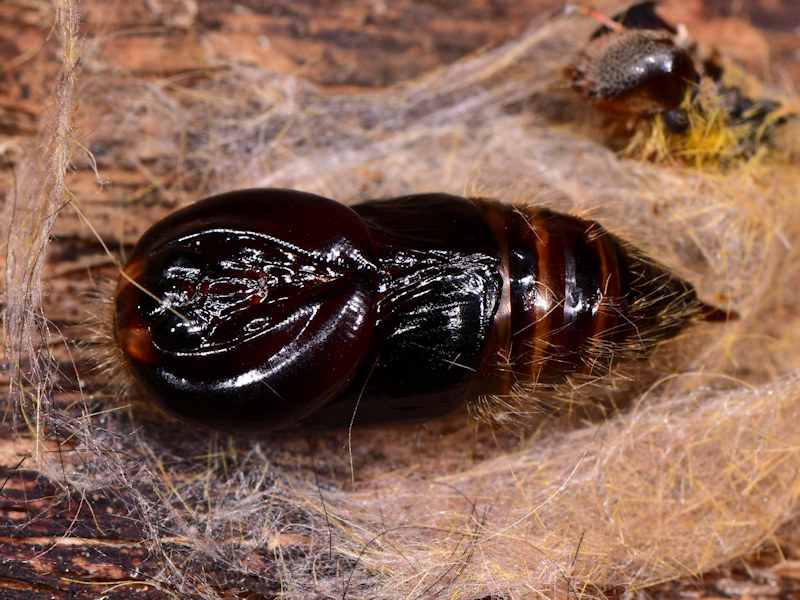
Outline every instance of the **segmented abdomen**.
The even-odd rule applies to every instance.
[[[685,323],[688,316],[703,310],[691,285],[650,262],[594,222],[540,208],[521,209],[477,199],[502,246],[500,267],[507,285],[496,318],[493,345],[497,350],[495,358],[482,368],[482,375],[489,379],[504,378],[503,390],[508,390],[515,384],[535,383],[543,389],[562,384],[567,376],[599,377],[605,375],[615,360],[647,355],[657,342],[676,333]]]

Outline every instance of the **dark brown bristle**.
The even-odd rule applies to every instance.
[[[718,308],[712,305],[704,303],[700,303],[699,309],[699,319],[708,322],[721,322],[734,320],[738,320],[740,316],[737,312],[731,309],[726,310]]]

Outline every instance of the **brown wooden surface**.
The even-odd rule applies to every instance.
[[[83,4],[85,34],[95,45],[91,51],[142,77],[197,72],[209,68],[209,59],[247,61],[297,75],[339,92],[386,86],[418,76],[518,34],[543,11],[559,10],[563,3],[532,0],[398,1],[335,1],[213,2],[143,1],[117,2],[90,0]],[[155,490],[101,487],[84,496],[29,468],[32,445],[25,431],[6,419],[0,425],[0,597],[8,600],[35,598],[167,598],[167,593],[158,586],[165,565],[153,561],[152,537],[142,530],[142,522],[158,526],[157,515],[132,514],[142,498],[156,508],[161,500]],[[0,4],[0,189],[13,186],[15,166],[38,130],[58,67],[58,53],[50,32],[54,14],[50,3],[33,0]],[[768,79],[800,82],[797,6],[794,0],[733,2],[718,0],[695,0],[669,6],[669,15],[688,24],[691,31],[746,61]],[[780,549],[789,560],[781,563],[778,548],[720,573],[708,573],[703,581],[678,581],[647,592],[656,597],[713,598],[800,598],[800,572],[794,547]],[[194,565],[210,573],[220,597],[239,597],[237,590],[247,589],[246,598],[266,598],[281,591],[272,555],[253,552],[254,576],[249,579],[222,563]],[[51,250],[52,273],[87,278],[85,267],[103,259],[96,245],[64,233]],[[79,311],[66,305],[60,313],[50,315],[66,335],[78,325]],[[181,564],[192,564],[182,540],[165,538],[159,552],[181,558]],[[49,451],[60,452],[66,465],[83,459],[70,453],[69,444],[55,438]],[[142,186],[141,177],[121,169],[113,174],[118,185]],[[74,374],[65,368],[58,383],[66,392],[78,386]],[[302,552],[302,538],[286,534],[287,552]],[[292,469],[293,456],[286,447],[274,459]],[[70,278],[51,283],[68,297]],[[134,217],[143,224],[153,220],[145,212]]]

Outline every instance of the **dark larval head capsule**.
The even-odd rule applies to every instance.
[[[678,158],[726,163],[734,156],[753,156],[760,147],[778,142],[783,134],[775,135],[796,110],[766,97],[751,97],[754,90],[740,89],[744,82],[727,68],[718,51],[699,51],[697,45],[690,43],[686,27],[673,27],[656,13],[657,2],[647,1],[633,5],[611,18],[585,6],[577,9],[602,23],[589,38],[588,42],[564,70],[573,87],[590,105],[609,116],[621,120],[627,127],[610,131],[616,135],[635,133],[633,125],[640,120],[653,126],[649,142],[634,141],[624,152],[635,153],[640,149],[649,157],[668,152]],[[652,146],[660,147],[653,155]],[[646,119],[657,114],[659,119]]]
[[[634,116],[652,114],[677,108],[683,100],[689,87],[697,79],[697,73],[689,53],[677,46],[669,37],[654,32],[634,30],[599,38],[589,45],[576,65],[568,70],[568,75],[573,81],[573,87],[581,93],[599,109],[611,113]]]
[[[645,2],[629,8],[612,19],[604,19],[607,24],[596,31],[573,65],[567,68],[567,75],[572,81],[573,87],[600,110],[617,115],[635,117],[668,111],[679,108],[691,85],[695,84],[699,77],[691,54],[676,41],[676,29],[661,19],[655,12],[654,2]]]
[[[699,301],[691,285],[661,268],[593,222],[535,207],[522,209],[488,200],[433,194],[366,202],[350,208],[319,196],[287,190],[262,189],[234,192],[209,198],[174,213],[152,227],[137,244],[117,286],[114,334],[135,379],[148,394],[173,414],[212,427],[269,431],[301,431],[423,421],[458,411],[472,398],[523,389],[550,392],[576,379],[604,378],[620,360],[646,357],[659,341],[675,335],[693,318],[717,319],[725,314]]]

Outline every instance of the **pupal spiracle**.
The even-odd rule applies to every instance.
[[[174,415],[208,426],[231,430],[300,431],[427,421],[460,410],[471,400],[523,388],[547,393],[572,381],[604,377],[621,361],[647,357],[659,341],[672,337],[694,319],[722,320],[727,314],[699,301],[692,286],[651,261],[594,222],[540,208],[520,208],[490,200],[439,194],[415,195],[348,206],[313,194],[278,189],[253,189],[220,194],[176,211],[149,229],[137,244],[115,290],[114,336],[136,381],[156,401]]]

